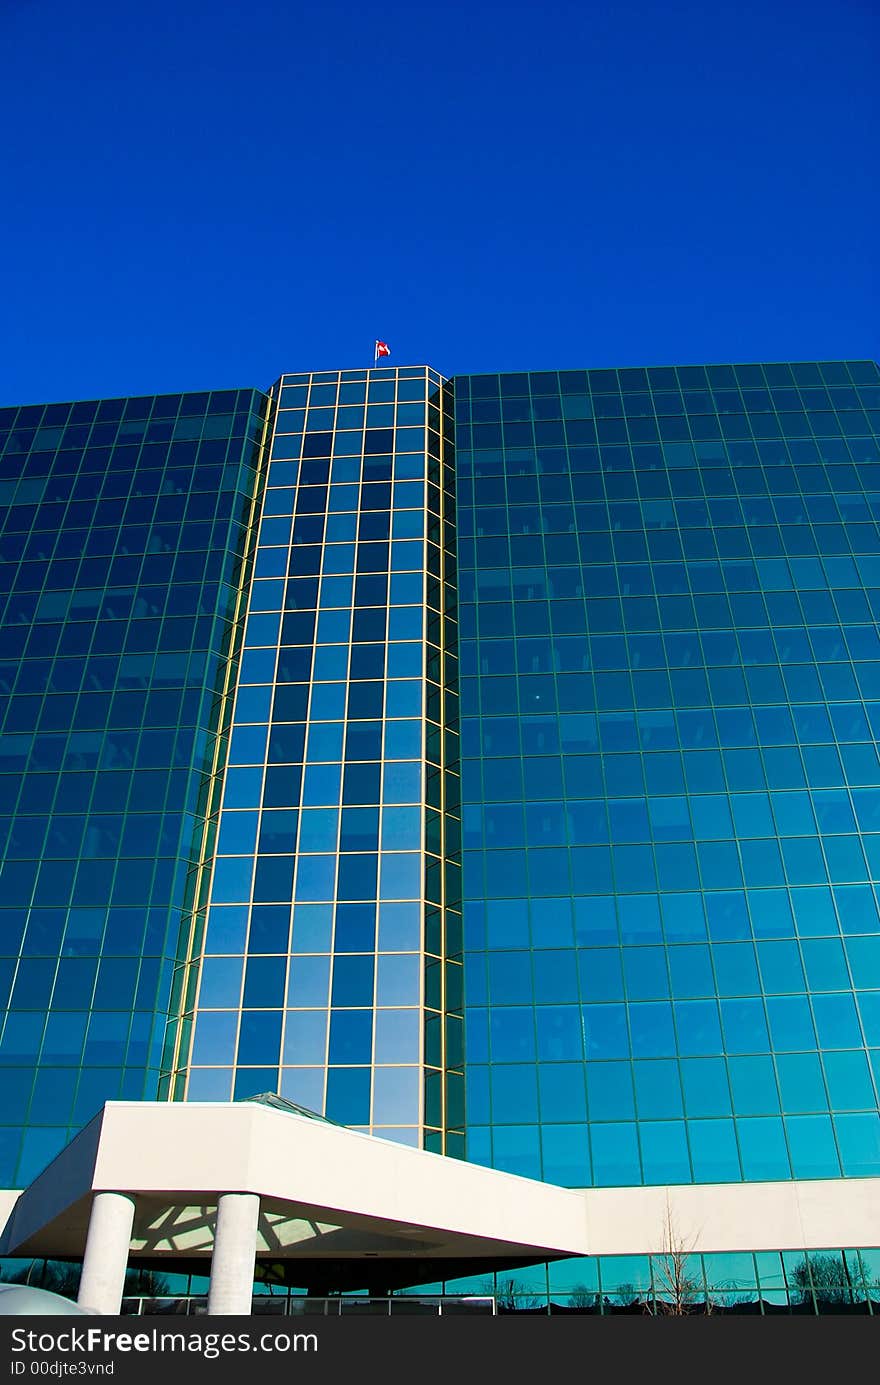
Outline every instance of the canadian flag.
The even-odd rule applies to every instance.
[[[376,339],[375,346],[375,359],[377,360],[381,357],[390,356],[390,348],[386,343]]]

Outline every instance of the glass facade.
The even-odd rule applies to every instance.
[[[199,981],[191,1055],[181,1050],[177,1091],[193,1099],[230,1099],[274,1090],[337,1121],[412,1145],[463,1152],[460,883],[451,390],[432,370],[418,367],[281,377],[213,866],[205,943],[196,958]]]
[[[108,1097],[226,1100],[272,1091],[359,1130],[564,1185],[607,1186],[880,1176],[880,372],[869,361],[439,376],[425,366],[286,375],[271,389],[0,410],[0,847],[0,998],[10,1002],[0,1037],[0,1187],[25,1184]],[[877,1299],[877,1250],[832,1249],[809,1255],[692,1256],[692,1301],[794,1308]],[[495,1289],[519,1308],[551,1303],[605,1312],[664,1297],[662,1256],[538,1265],[499,1279]],[[449,1293],[486,1289],[483,1279],[444,1285]]]
[[[235,649],[235,618],[245,577],[248,522],[257,495],[266,395],[236,390],[0,410],[0,844],[0,1013],[0,1186],[25,1186],[108,1098],[155,1098],[180,936],[187,932],[192,884],[208,805],[211,770],[221,752],[217,706]]]
[[[446,1283],[446,1291],[494,1293],[500,1312],[529,1312],[656,1315],[712,1314],[717,1315],[839,1314],[880,1315],[880,1250],[867,1248],[808,1251],[780,1251],[640,1256],[601,1256],[569,1260]]]
[[[855,1176],[880,1173],[880,923],[875,892],[880,876],[880,529],[880,383],[872,362],[555,372],[456,378],[469,1159],[564,1184],[622,1185]]]

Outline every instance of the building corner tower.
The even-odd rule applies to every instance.
[[[463,1154],[461,915],[453,440],[451,386],[427,367],[283,375],[273,391],[268,460],[239,652],[232,651],[227,762],[216,778],[217,807],[205,836],[204,882],[178,989],[186,1004],[166,1088],[173,1098],[227,1100],[269,1091],[346,1125],[440,1152]]]

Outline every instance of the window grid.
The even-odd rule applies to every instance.
[[[0,849],[3,853],[0,981],[4,1015],[0,1044],[0,1182],[9,1187],[25,1185],[109,1097],[155,1098],[188,872],[195,857],[205,809],[205,767],[214,752],[213,688],[222,673],[267,401],[253,390],[33,407],[0,411],[0,803]]]
[[[574,1185],[862,1175],[880,1169],[880,995],[878,727],[880,568],[876,367],[867,362],[816,366],[718,367],[457,378],[456,390],[464,831],[469,1158]]]
[[[413,1143],[433,1139],[430,1126],[443,1126],[442,1105],[423,1112],[420,1071],[439,1059],[424,1050],[421,1030],[435,1004],[422,976],[424,891],[433,876],[424,833],[441,812],[426,799],[426,771],[441,750],[433,745],[431,653],[442,595],[439,560],[440,518],[439,451],[425,425],[439,426],[440,412],[426,397],[436,382],[424,372],[400,372],[395,403],[395,372],[379,371],[362,380],[343,380],[342,392],[386,396],[367,405],[367,434],[342,432],[333,409],[339,386],[327,377],[283,377],[246,625],[240,684],[234,716],[188,1093],[191,1099],[276,1089],[335,1118]],[[252,931],[236,933],[238,963],[219,984],[227,1019],[218,1020],[209,984],[222,975],[211,929],[230,911],[288,906],[293,898],[293,934],[281,922],[273,947],[275,979],[267,1004],[284,1016],[284,1031],[264,1012],[265,1042],[245,1045],[257,1062],[243,1059],[242,1039],[254,1007],[240,987],[257,962]],[[256,836],[275,812],[289,814],[289,845],[256,849]],[[290,872],[264,888],[259,880],[274,864]],[[318,990],[296,989],[311,964]],[[352,879],[352,870],[372,869],[372,878]],[[349,937],[351,927],[362,929],[357,951]],[[286,763],[287,790],[275,786]],[[405,1007],[420,1021],[416,1033]],[[373,407],[392,413],[370,418]],[[286,736],[288,748],[272,752]]]

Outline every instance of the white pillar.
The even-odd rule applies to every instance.
[[[78,1305],[103,1315],[118,1315],[120,1311],[135,1209],[133,1197],[123,1193],[105,1191],[94,1194],[91,1210],[78,1297]]]
[[[251,1315],[257,1233],[260,1204],[260,1196],[250,1193],[227,1193],[220,1196],[218,1202],[207,1309],[208,1315],[232,1315],[247,1316]]]

